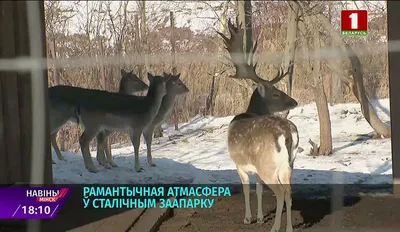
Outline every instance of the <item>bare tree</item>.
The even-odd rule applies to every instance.
[[[248,54],[249,54],[253,47],[252,32],[252,5],[251,1],[241,1],[237,0],[236,2],[237,18],[237,25],[243,25],[244,31],[244,36],[243,40],[244,42],[243,47],[244,45],[244,50]],[[233,80],[240,85],[246,88],[248,92],[248,94],[250,97],[253,91],[253,84],[251,81],[247,80],[243,80],[231,79]]]
[[[124,47],[123,49],[125,34],[125,29],[127,28],[128,22],[128,17],[127,15],[129,0],[125,0],[127,1],[121,1],[115,14],[112,14],[111,7],[112,1],[110,1],[106,3],[111,35],[113,37],[116,49],[116,53],[119,54],[123,53]]]
[[[171,32],[170,40],[172,51],[172,57],[173,55],[172,64],[172,75],[177,75],[176,58],[175,60],[176,51],[175,30],[175,24],[174,15],[172,11],[170,11],[170,26]],[[178,131],[179,116],[177,114],[177,108],[178,106],[175,101],[173,112],[172,115],[174,126],[175,131]],[[164,136],[163,135],[163,131],[161,125],[160,125],[155,129],[154,136],[155,138]]]
[[[175,20],[174,15],[172,11],[170,11],[170,21],[171,33],[171,37],[170,41],[172,49],[172,57],[173,55],[172,64],[172,73],[173,75],[177,75],[176,58],[176,50],[175,31]],[[180,106],[175,102],[174,108],[173,111],[174,111],[173,116],[174,127],[175,131],[178,131],[179,128],[178,127],[179,119],[178,112],[177,108],[182,106]]]
[[[317,20],[312,16],[305,18],[304,22],[306,30],[311,32],[311,38],[304,38],[304,44],[307,44],[310,50],[317,50],[317,51],[310,61],[311,65],[311,70],[313,78],[313,82],[312,85],[314,93],[314,98],[316,103],[319,121],[320,129],[320,147],[310,139],[309,141],[312,146],[310,153],[310,155],[316,156],[321,155],[330,155],[332,152],[332,143],[331,124],[328,105],[327,99],[324,88],[323,75],[321,71],[321,60],[320,49],[321,45],[320,36],[320,28],[316,24],[312,23],[312,20]]]
[[[340,67],[338,62],[332,62],[331,60],[327,60],[330,67],[341,79],[351,90],[359,102],[360,104],[363,115],[367,121],[375,131],[377,133],[376,138],[380,138],[382,137],[387,138],[391,137],[391,132],[390,127],[381,121],[378,116],[375,110],[367,97],[363,81],[363,75],[362,70],[361,63],[358,57],[351,47],[343,41],[343,39],[337,31],[333,27],[330,23],[329,19],[323,14],[320,7],[315,7],[313,11],[309,4],[305,3],[298,3],[303,5],[304,9],[309,10],[311,14],[315,15],[316,19],[319,19],[312,22],[315,24],[321,23],[321,24],[331,37],[332,40],[339,45],[339,54],[344,57],[348,57],[351,63],[352,69],[349,74],[345,73],[341,67]]]
[[[58,41],[57,36],[60,34],[65,34],[66,32],[67,24],[70,19],[75,16],[74,11],[72,7],[68,7],[62,6],[60,1],[45,1],[45,24],[47,43],[50,58],[55,59],[57,58],[57,45]],[[55,85],[61,85],[61,78],[60,71],[57,67],[55,61],[51,67],[52,73],[52,77],[49,72],[49,80]],[[65,130],[61,130],[58,134],[58,140],[62,141],[60,149],[64,151],[67,146],[65,138]]]
[[[45,1],[45,19],[46,35],[49,53],[51,58],[56,59],[57,57],[57,36],[60,34],[66,34],[67,25],[68,21],[75,16],[73,8],[68,6],[69,7],[62,6],[60,1]],[[53,79],[55,85],[59,85],[61,82],[60,78],[59,71],[56,66],[56,63],[53,63],[52,69]]]
[[[329,102],[332,106],[333,105],[337,103],[341,103],[343,100],[343,84],[341,80],[335,72],[331,72],[329,76],[330,77],[328,89],[329,91]],[[335,2],[329,2],[327,6],[328,8],[328,12],[327,16],[331,24],[333,24],[334,23],[332,19],[332,13],[334,6]],[[335,42],[330,40],[327,44],[328,46],[335,47],[337,46]]]
[[[284,67],[285,70],[289,68],[289,77],[280,83],[283,90],[290,96],[292,96],[293,75],[294,69],[294,63],[296,47],[297,37],[298,26],[299,12],[299,5],[291,0],[286,3],[289,5],[287,13],[288,17],[287,26],[287,31],[285,49],[285,56],[282,67]],[[286,118],[290,111],[284,111],[281,115]]]
[[[213,72],[212,73],[208,73],[212,78],[211,84],[208,96],[207,95],[205,110],[204,114],[213,116],[214,114],[214,110],[216,90],[216,78],[226,71],[223,70],[223,68],[224,64],[220,65],[221,64],[215,64],[213,68]],[[228,1],[224,1],[222,4],[222,10],[221,14],[219,18],[219,30],[222,34],[226,32],[227,19],[227,15],[229,7],[229,0]],[[218,49],[218,56],[222,58],[223,46],[222,40],[218,40],[220,45]]]
[[[143,48],[143,53],[145,61],[144,70],[145,68],[145,73],[149,72],[150,68],[149,66],[148,57],[149,49],[147,45],[148,44],[147,35],[148,32],[147,27],[147,23],[146,4],[146,0],[141,0],[139,1],[138,2],[139,6],[139,10],[141,14],[140,32],[141,34],[141,44]]]

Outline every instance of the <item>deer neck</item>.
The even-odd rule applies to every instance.
[[[155,86],[150,86],[146,96],[147,103],[148,101],[149,108],[146,115],[148,119],[152,121],[158,112],[161,105],[162,101],[164,95],[162,95],[157,91]]]
[[[161,123],[169,116],[172,111],[177,95],[175,94],[168,93],[163,97],[161,105],[153,121],[154,126],[155,125]]]
[[[257,89],[255,89],[251,97],[251,99],[248,107],[246,111],[246,113],[258,115],[259,116],[272,115],[268,108],[263,101],[263,100]]]

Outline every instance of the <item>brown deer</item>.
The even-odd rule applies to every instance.
[[[54,113],[50,114],[51,126],[51,144],[53,147],[59,160],[65,160],[57,144],[56,140],[56,136],[61,127],[68,121],[76,123],[75,111],[71,111],[69,108],[65,108],[61,105],[55,107],[58,109],[49,111]],[[134,93],[144,91],[148,89],[148,86],[133,73],[133,71],[127,72],[123,69],[121,69],[121,77],[119,85],[119,93],[133,95]],[[107,140],[107,147],[109,147],[109,144]]]
[[[152,160],[151,149],[152,140],[155,128],[162,124],[170,115],[174,106],[176,98],[180,95],[187,94],[189,90],[184,83],[180,80],[180,73],[175,76],[164,72],[164,77],[170,76],[178,79],[172,79],[171,77],[166,86],[167,90],[167,94],[163,98],[161,106],[156,116],[150,125],[146,127],[143,133],[145,140],[147,148],[147,160],[150,166],[155,166]]]
[[[250,53],[246,54],[243,50],[243,38],[244,30],[239,24],[239,28],[234,26],[229,19],[228,26],[232,38],[228,38],[220,32],[217,32],[223,39],[231,61],[234,65],[236,72],[231,78],[243,79],[250,79],[257,83],[257,87],[253,93],[248,107],[246,112],[235,116],[231,122],[228,129],[228,151],[231,158],[236,165],[243,187],[243,191],[245,199],[245,214],[244,223],[248,225],[251,221],[249,174],[256,174],[257,178],[256,192],[258,201],[257,223],[263,223],[262,199],[263,189],[263,182],[269,186],[276,196],[277,202],[276,216],[271,232],[279,231],[281,224],[281,218],[284,202],[286,202],[287,222],[286,232],[293,231],[291,216],[291,175],[299,141],[297,128],[290,120],[272,115],[275,113],[295,108],[298,104],[295,100],[273,86],[276,83],[286,76],[288,72],[281,74],[281,71],[273,80],[269,81],[260,78],[256,73],[256,65],[258,64],[253,65],[253,56],[257,46],[257,42]]]
[[[152,122],[160,107],[162,99],[166,93],[166,83],[168,79],[161,76],[154,76],[148,72],[148,78],[150,83],[148,92],[146,96],[135,96],[98,90],[67,86],[56,86],[49,88],[50,111],[57,111],[56,107],[61,107],[73,112],[75,112],[77,122],[83,125],[84,131],[80,137],[79,141],[86,169],[91,172],[97,172],[90,154],[89,145],[91,141],[101,131],[128,132],[134,149],[135,157],[135,168],[138,173],[144,169],[140,166],[139,155],[140,137],[145,127]],[[104,152],[105,140],[98,141],[100,149]]]
[[[147,161],[150,166],[156,166],[152,160],[151,149],[152,140],[155,128],[163,123],[170,115],[174,105],[176,98],[181,95],[185,94],[189,92],[189,90],[184,83],[180,80],[180,74],[175,75],[164,73],[163,74],[164,78],[168,78],[166,85],[167,94],[163,97],[162,102],[157,114],[153,120],[143,131],[143,135],[145,139],[147,150]],[[100,164],[107,167],[107,163],[114,167],[117,166],[112,159],[111,151],[106,151],[107,159],[104,158],[104,153],[98,149],[97,157]],[[98,138],[103,139],[104,136],[108,136],[109,132],[103,132],[98,134]]]

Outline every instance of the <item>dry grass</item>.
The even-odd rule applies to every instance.
[[[206,74],[206,70],[209,70],[205,64],[192,64],[190,69],[182,66],[177,67],[181,74],[183,80],[190,90],[187,95],[179,99],[178,108],[178,116],[180,122],[184,122],[198,114],[203,114],[206,104],[206,99],[209,93],[209,89],[211,85],[211,76]],[[236,114],[245,110],[250,98],[247,89],[230,80],[225,74],[216,79],[216,89],[214,111],[214,116],[224,116]],[[368,95],[371,99],[378,98],[387,98],[389,94],[387,69],[386,56],[378,55],[374,57],[362,57],[361,61],[364,66],[364,82]],[[312,78],[308,73],[310,72],[300,65],[296,65],[295,70],[295,79],[293,91],[293,97],[302,104],[313,103],[312,86],[309,84]],[[70,85],[98,89],[102,89],[98,76],[89,71],[87,75],[82,71],[73,74],[72,69],[67,75],[63,76],[63,80],[68,78]],[[82,131],[77,128],[77,125],[68,123],[61,131],[63,138],[58,140],[61,148],[65,150],[70,150],[75,152],[79,151],[78,139]],[[109,91],[118,91],[119,68],[110,68],[108,77],[112,77],[109,83]],[[114,133],[111,137],[112,143],[123,143],[129,141],[128,136],[124,134]],[[356,100],[349,90],[345,89],[343,102],[351,102]],[[332,74],[326,70],[324,76],[327,87]],[[275,71],[271,69],[268,75],[262,75],[263,71],[258,71],[263,77],[273,75]],[[160,73],[169,68],[163,69],[151,69],[155,73]],[[258,70],[267,69],[261,63]],[[327,94],[329,99],[330,90],[326,89]],[[93,146],[96,144],[94,140]]]

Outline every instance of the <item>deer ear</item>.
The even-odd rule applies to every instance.
[[[163,76],[166,77],[169,75],[165,72],[163,72]]]
[[[179,73],[176,75],[178,78],[179,80],[181,73]]]
[[[121,69],[121,75],[127,74],[125,73],[127,72],[123,69]]]
[[[265,97],[266,93],[266,88],[263,84],[259,83],[258,82],[257,89],[259,93],[262,97]]]
[[[153,81],[154,77],[151,73],[148,73],[148,79],[149,81]]]

